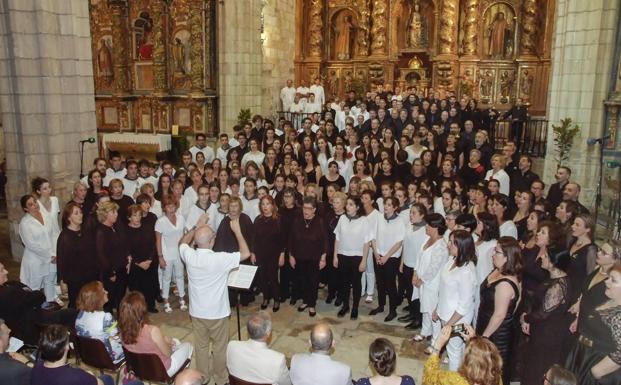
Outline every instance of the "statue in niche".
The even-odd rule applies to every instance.
[[[489,70],[484,71],[486,72],[481,71],[480,75],[481,77],[479,89],[481,97],[487,97],[487,98],[491,97],[494,83],[494,74]]]
[[[522,80],[520,85],[520,89],[521,97],[526,100],[530,99],[530,95],[532,90],[532,86],[534,79],[532,74],[530,74],[528,69],[524,69],[522,73]]]
[[[325,78],[325,82],[328,93],[328,95],[335,96],[337,95],[338,91],[338,84],[339,80],[337,76],[336,71],[332,70],[330,70],[329,75]]]
[[[506,18],[504,12],[497,12],[493,21],[488,28],[490,34],[489,37],[489,47],[488,56],[494,58],[503,58],[512,53],[507,52],[507,48],[510,44],[511,36],[510,24]]]
[[[97,54],[97,60],[99,72],[100,75],[109,86],[112,79],[113,75],[112,61],[111,52],[108,40],[103,37],[100,42],[100,47]]]
[[[422,18],[420,11],[420,7],[418,1],[415,1],[411,14],[408,29],[408,37],[407,42],[409,48],[419,48],[425,46],[424,31],[424,26]]]
[[[145,31],[140,43],[138,50],[139,58],[141,60],[152,60],[153,56],[153,49],[154,47],[151,38],[151,31]]]
[[[186,74],[187,72],[185,66],[186,59],[187,53],[186,45],[183,43],[179,37],[176,37],[172,49],[174,68],[174,73],[179,73]]]
[[[351,58],[350,51],[352,36],[355,28],[352,22],[352,15],[346,15],[342,17],[340,23],[335,26],[336,38],[335,46],[336,58],[338,60],[348,60]]]
[[[509,102],[510,97],[513,86],[514,80],[513,76],[509,74],[508,70],[504,70],[500,76],[500,92],[501,96],[500,101],[504,104]]]
[[[471,69],[467,69],[463,75],[460,84],[460,95],[474,96],[473,95],[474,83]]]

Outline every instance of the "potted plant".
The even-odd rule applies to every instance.
[[[242,125],[251,120],[251,110],[249,109],[245,109],[241,108],[239,112],[237,118],[239,126],[240,125]]]
[[[552,125],[553,131],[556,156],[554,158],[557,162],[557,167],[562,166],[564,161],[567,161],[575,138],[579,131],[579,126],[573,123],[571,118],[560,119],[562,120],[560,126]]]

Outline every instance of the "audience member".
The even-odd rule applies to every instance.
[[[375,375],[367,378],[362,378],[355,382],[356,385],[370,385],[375,384],[398,385],[415,385],[414,379],[408,375],[402,376],[395,374],[397,359],[397,354],[394,346],[392,342],[385,338],[376,338],[371,344],[369,348],[369,360]]]

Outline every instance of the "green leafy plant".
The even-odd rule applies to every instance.
[[[241,108],[239,112],[237,118],[239,126],[240,125],[242,125],[247,122],[250,121],[251,117],[251,110],[249,109],[245,109]]]
[[[558,167],[562,166],[564,162],[568,160],[571,149],[572,148],[574,139],[579,132],[579,127],[576,123],[572,125],[573,122],[571,118],[561,119],[561,126],[552,125],[553,131],[556,156],[554,158],[557,162]]]

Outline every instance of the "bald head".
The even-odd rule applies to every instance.
[[[197,228],[194,236],[194,240],[199,248],[210,248],[215,235],[214,231],[208,226],[202,226]]]
[[[188,368],[184,370],[176,376],[174,384],[177,385],[201,385],[203,381],[203,376],[201,372],[195,369]]]
[[[313,327],[311,332],[310,339],[311,347],[313,351],[329,351],[333,344],[333,335],[329,325],[323,323],[319,323]]]

